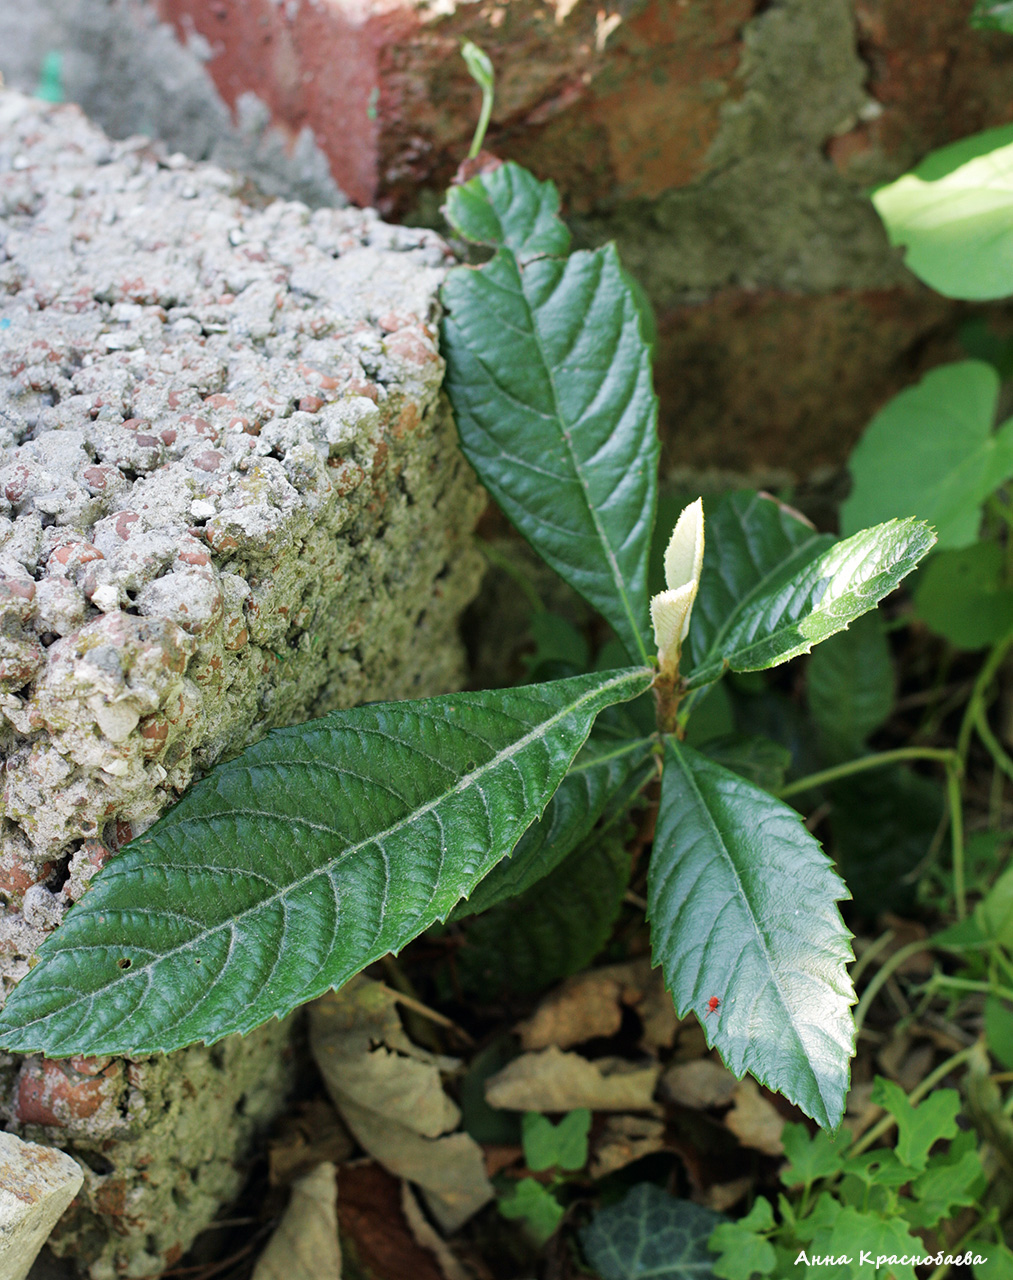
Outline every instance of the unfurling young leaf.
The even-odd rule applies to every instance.
[[[0,1040],[9,1047],[51,1055],[162,1052],[253,1028],[346,981],[375,959],[398,949],[449,912],[510,849],[543,808],[585,740],[600,709],[643,692],[652,673],[635,669],[507,690],[365,706],[273,734],[195,786],[169,814],[117,856],[40,952],[40,962],[12,994],[0,1016]]]
[[[682,645],[689,631],[693,605],[698,591],[704,554],[704,520],[702,500],[698,499],[681,513],[667,547],[664,560],[666,590],[653,596],[650,602],[655,641],[662,675],[674,679],[678,671]]]

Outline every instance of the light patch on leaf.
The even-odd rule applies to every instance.
[[[682,643],[688,634],[692,610],[699,586],[704,552],[704,520],[702,500],[698,500],[683,510],[677,522],[664,557],[666,590],[655,595],[650,602],[652,620],[660,667],[663,675],[674,676],[678,669]]]

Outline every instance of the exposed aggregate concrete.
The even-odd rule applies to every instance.
[[[416,696],[455,688],[464,668],[456,621],[477,587],[481,564],[467,538],[482,499],[456,447],[436,344],[436,294],[450,255],[430,231],[386,226],[372,211],[317,209],[283,201],[252,209],[233,195],[233,178],[135,138],[113,143],[72,107],[54,107],[0,92],[0,756],[5,761],[0,808],[0,978],[6,991],[26,972],[35,949],[118,846],[148,826],[198,774],[278,726],[368,699]],[[79,1159],[103,1151],[57,1244],[97,1280],[153,1274],[179,1253],[239,1184],[241,1151],[284,1095],[286,1028],[276,1025],[219,1052],[201,1049],[143,1064],[84,1059],[69,1064],[7,1059],[10,1127],[69,1146]],[[233,1110],[254,1077],[272,1082],[237,1120]],[[200,1115],[201,1161],[176,1135]]]

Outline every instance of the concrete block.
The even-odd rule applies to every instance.
[[[56,107],[0,92],[0,571],[0,983],[6,992],[27,970],[36,949],[119,846],[145,829],[195,778],[275,727],[362,701],[417,696],[459,688],[465,663],[456,623],[478,586],[482,563],[468,536],[484,499],[456,444],[436,342],[437,291],[451,257],[433,232],[387,226],[375,212],[241,201],[231,176],[135,139],[112,143],[74,107]],[[291,1019],[249,1037],[150,1061],[8,1059],[0,1061],[0,1097],[9,1126],[70,1148],[88,1168],[83,1193],[51,1243],[96,1280],[157,1274],[172,1263],[241,1183],[244,1154],[284,1102],[293,1069]]]
[[[23,1141],[12,1134],[0,1133],[0,1274],[7,1280],[26,1280],[33,1263],[56,1222],[82,1186],[84,1173],[75,1161],[57,1149]]]

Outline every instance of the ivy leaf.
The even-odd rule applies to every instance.
[[[963,360],[932,369],[919,383],[901,392],[874,416],[849,461],[854,486],[841,511],[842,530],[847,534],[892,517],[918,516],[935,526],[940,548],[963,548],[978,540],[983,501],[1013,474],[1013,419],[993,431],[1001,381],[993,366],[981,360]]]
[[[935,543],[934,535],[927,525],[916,519],[889,521],[805,557],[796,554],[762,579],[734,608],[715,635],[706,654],[688,676],[690,689],[712,682],[728,667],[735,671],[761,670],[784,663],[845,628],[893,590]]]
[[[511,856],[499,862],[468,898],[455,909],[452,919],[459,920],[517,897],[553,871],[591,832],[601,819],[607,824],[626,811],[630,802],[656,770],[653,757],[654,739],[618,740],[599,725],[577,757],[541,816],[522,836]]]
[[[180,803],[100,872],[88,894],[40,949],[40,961],[11,995],[0,1017],[0,1041],[12,1048],[51,1055],[164,1053],[202,1039],[207,1044],[233,1032],[245,1032],[342,983],[383,954],[399,949],[449,911],[510,848],[543,808],[604,706],[638,695],[651,680],[650,670],[634,669],[512,689],[365,706],[273,733],[194,787]]]
[[[447,388],[453,405],[464,452],[503,511],[541,556],[612,624],[630,656],[648,661],[647,559],[655,508],[658,449],[649,350],[643,339],[637,307],[612,245],[593,251],[523,263],[505,246],[483,267],[451,270],[444,286],[443,350],[447,360]]]
[[[713,1259],[706,1242],[716,1227],[727,1220],[723,1215],[685,1200],[677,1200],[651,1183],[642,1183],[633,1187],[619,1202],[598,1211],[589,1225],[580,1232],[580,1239],[588,1262],[602,1280],[711,1280]]]
[[[660,964],[680,1016],[696,1010],[710,1045],[716,1045],[729,1068],[740,1078],[747,1069],[769,1088],[780,1091],[825,1128],[836,1128],[843,1114],[854,1035],[849,1009],[855,998],[845,967],[852,957],[848,933],[834,904],[849,894],[795,810],[670,737],[666,746],[658,825],[647,880],[654,961]],[[721,1009],[712,1017],[704,1016],[710,998],[718,996]]]
[[[958,1133],[956,1117],[961,1108],[960,1095],[953,1089],[937,1090],[916,1106],[912,1105],[904,1091],[895,1082],[877,1076],[871,1098],[874,1103],[883,1107],[893,1115],[897,1122],[898,1134],[896,1145],[897,1158],[910,1169],[923,1170],[927,1165],[929,1149],[941,1138],[953,1138]]]
[[[458,953],[458,972],[464,988],[486,995],[504,986],[513,991],[535,991],[585,968],[607,943],[620,910],[630,876],[630,857],[625,848],[625,823],[604,832],[595,831],[548,875],[518,896],[498,904],[467,925],[465,943]]]
[[[874,193],[873,202],[885,225],[892,244],[906,246],[906,267],[937,291],[949,297],[971,300],[997,299],[1013,294],[1013,126],[1007,125],[971,136],[932,153],[912,171]]]
[[[560,199],[555,184],[550,181],[540,181],[530,172],[514,162],[507,162],[448,190],[443,212],[451,225],[468,240],[495,248],[508,247],[522,265],[539,256],[563,257],[569,249],[571,234],[558,215]]]

